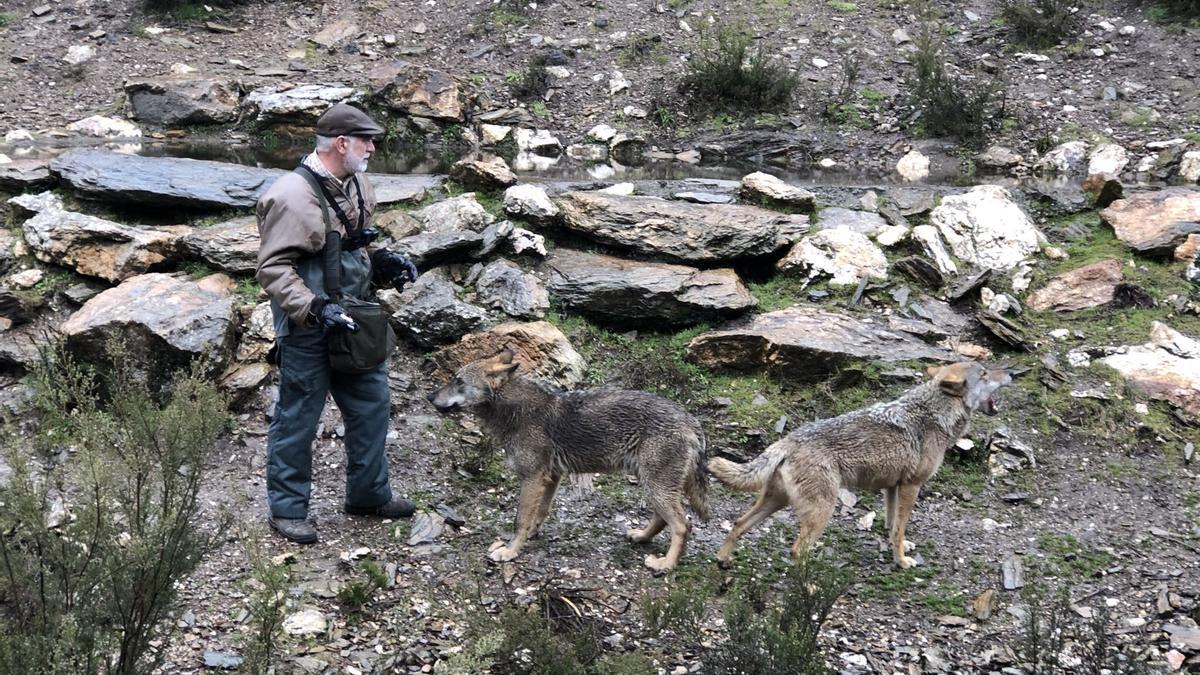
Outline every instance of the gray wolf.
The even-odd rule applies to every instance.
[[[836,417],[805,424],[772,445],[752,461],[740,464],[718,457],[708,461],[708,469],[719,480],[737,491],[759,491],[758,501],[738,519],[716,556],[720,563],[727,563],[739,538],[779,509],[791,505],[799,518],[799,532],[791,552],[796,559],[815,542],[826,527],[836,505],[839,487],[851,487],[884,491],[887,526],[895,563],[903,569],[915,564],[905,553],[905,528],[922,484],[937,472],[946,452],[966,431],[971,413],[978,409],[989,415],[996,414],[995,393],[1012,381],[1010,375],[1002,369],[989,369],[970,361],[927,370],[933,379],[906,392],[898,400],[880,403]]]
[[[452,380],[427,398],[442,413],[464,408],[478,414],[487,430],[499,440],[521,484],[514,538],[506,545],[496,542],[489,554],[493,561],[513,560],[546,519],[556,490],[564,475],[574,473],[606,473],[637,474],[654,515],[644,529],[630,529],[626,535],[635,543],[648,542],[667,526],[672,539],[667,554],[661,557],[647,556],[644,563],[653,570],[674,569],[685,547],[691,529],[683,507],[684,497],[700,518],[708,519],[705,435],[699,422],[676,403],[650,393],[603,388],[585,391],[559,392],[515,373],[519,365],[508,348],[497,355],[461,366]]]
[[[267,490],[270,526],[291,542],[311,544],[319,538],[308,516],[312,466],[311,447],[328,392],[334,394],[346,426],[347,478],[344,511],[353,515],[407,517],[413,513],[413,504],[392,495],[385,446],[390,405],[386,362],[363,374],[331,373],[327,340],[337,331],[354,330],[357,325],[339,303],[347,296],[368,301],[372,280],[394,283],[396,274],[411,272],[400,255],[380,248],[369,255],[365,247],[336,247],[334,233],[348,241],[361,240],[378,202],[367,178],[362,172],[374,147],[371,139],[385,130],[360,111],[341,103],[330,108],[317,122],[316,148],[301,161],[301,167],[278,178],[260,197],[255,208],[260,239],[256,279],[270,298],[277,341],[275,350],[279,371],[279,400],[268,431]],[[341,272],[340,284],[323,274],[328,231],[330,258]]]

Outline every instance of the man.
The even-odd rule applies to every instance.
[[[385,441],[388,430],[390,402],[386,362],[364,374],[346,374],[330,370],[326,341],[335,331],[358,331],[358,325],[325,289],[323,259],[327,223],[341,235],[341,294],[367,300],[372,278],[398,286],[417,277],[416,268],[400,254],[381,248],[368,257],[366,246],[377,232],[368,226],[377,201],[364,172],[374,148],[373,138],[385,131],[358,108],[339,103],[324,113],[317,122],[316,150],[304,158],[298,169],[277,179],[259,199],[256,210],[260,241],[256,278],[270,297],[276,336],[276,361],[279,367],[279,398],[268,432],[267,486],[270,526],[290,541],[307,545],[318,541],[317,531],[308,516],[312,469],[311,445],[329,391],[341,410],[345,426],[347,484],[344,509],[347,514],[393,518],[410,517],[415,509],[408,500],[393,497],[389,483]],[[310,178],[315,178],[328,206],[325,216]]]

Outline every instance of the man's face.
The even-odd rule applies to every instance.
[[[362,173],[366,172],[369,158],[374,153],[374,143],[370,137],[350,136],[343,136],[345,143],[343,158],[344,170],[350,174]]]

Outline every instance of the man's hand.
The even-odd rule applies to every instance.
[[[346,309],[339,304],[330,301],[322,296],[316,299],[312,308],[313,313],[319,323],[328,328],[336,330],[345,330],[355,334],[360,330],[360,326],[354,320]]]
[[[387,249],[381,249],[372,254],[372,264],[377,275],[392,285],[398,290],[402,290],[403,284],[415,281],[419,275],[417,268],[408,258],[401,254]]]

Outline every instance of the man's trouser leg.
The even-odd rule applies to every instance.
[[[330,385],[328,358],[322,331],[307,331],[278,339],[279,395],[274,416],[268,430],[267,487],[270,513],[277,518],[302,519],[307,518],[312,476],[312,444]]]
[[[370,372],[356,375],[333,373],[331,385],[333,396],[341,411],[345,427],[345,442],[347,455],[345,504],[352,507],[371,508],[385,504],[392,499],[388,473],[388,464],[385,444],[389,426],[390,408],[390,396],[386,363]]]

